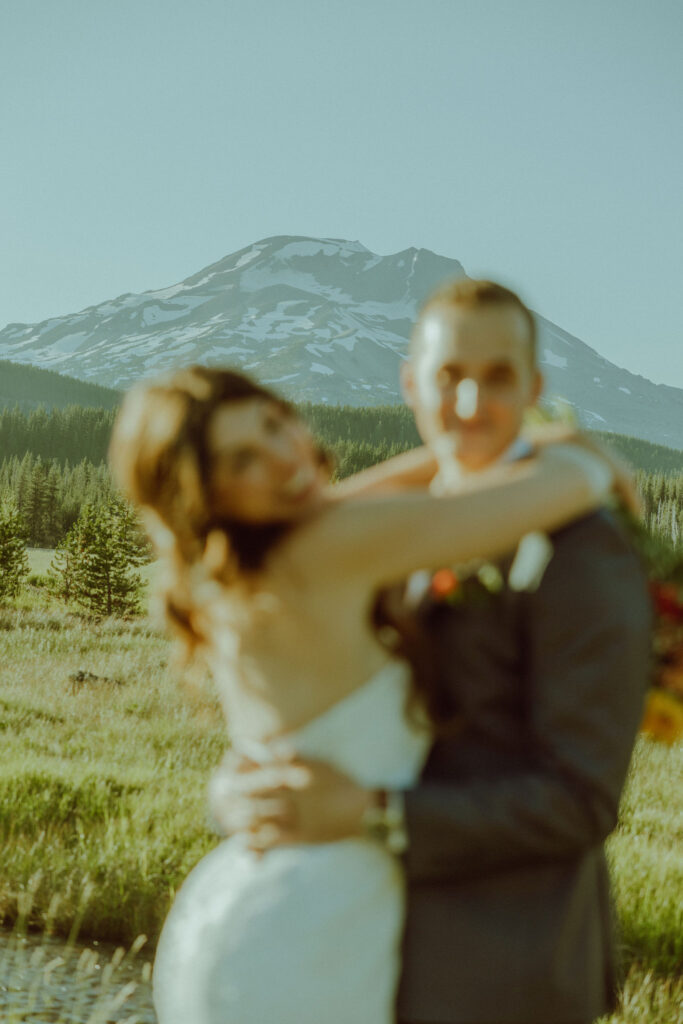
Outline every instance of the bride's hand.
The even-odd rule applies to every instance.
[[[563,424],[551,423],[524,432],[525,436],[540,453],[551,450],[553,445],[568,445],[590,453],[600,458],[612,474],[612,491],[630,513],[637,518],[641,517],[643,512],[643,503],[636,486],[633,470],[626,461],[608,446],[583,432]]]

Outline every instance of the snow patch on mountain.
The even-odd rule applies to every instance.
[[[590,410],[585,409],[581,411],[583,411],[584,415],[592,420],[597,421],[604,424],[606,422],[605,418],[597,413]],[[589,426],[593,424],[589,424]]]
[[[540,361],[541,363],[554,366],[563,369],[567,368],[568,360],[566,357],[556,355],[550,348],[544,348],[543,357]]]
[[[240,258],[235,264],[235,269],[238,269],[248,264],[259,256],[260,251],[254,248]],[[213,275],[209,275],[198,282],[198,286],[207,282]]]
[[[87,336],[87,332],[82,331],[71,334],[63,335],[55,342],[53,347],[56,352],[70,354],[76,351],[81,345]]]

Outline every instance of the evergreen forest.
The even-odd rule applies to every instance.
[[[85,505],[102,505],[111,501],[114,491],[105,459],[116,410],[70,406],[48,410],[43,407],[26,412],[18,408],[0,410],[0,502],[15,504],[23,521],[26,541],[31,547],[54,547],[67,535]],[[299,408],[315,434],[334,457],[337,478],[341,478],[416,445],[418,437],[410,410],[401,406],[361,408],[305,404]],[[638,482],[646,505],[646,523],[651,532],[679,544],[683,527],[683,453],[633,438],[599,434],[638,468]]]
[[[122,395],[118,392],[100,385],[79,380],[42,368],[0,360],[0,409],[17,407],[26,412],[39,407],[57,408],[73,405],[113,408],[119,404]]]
[[[117,406],[116,402],[109,408],[72,405],[47,409],[43,406],[26,412],[18,407],[0,409],[0,461],[15,456],[22,458],[27,452],[48,461],[77,463],[84,459],[96,464],[105,460]],[[387,452],[401,451],[420,443],[410,409],[400,405],[369,407],[335,406],[305,403],[297,407],[322,443],[352,459],[356,456],[364,465],[370,448],[377,452],[374,462],[386,456]],[[614,434],[596,432],[595,436],[608,442],[637,468],[649,472],[669,474],[683,472],[683,452],[636,438]],[[360,468],[354,464],[348,471]]]

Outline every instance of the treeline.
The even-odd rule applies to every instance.
[[[604,432],[591,432],[591,434],[607,444],[618,452],[636,469],[642,470],[650,473],[679,474],[683,473],[683,450],[675,449],[645,441],[634,437]]]
[[[676,475],[666,475],[662,473],[650,474],[639,472],[636,476],[638,488],[644,503],[644,523],[650,534],[667,540],[675,546],[683,545],[683,472]]]
[[[17,596],[27,580],[36,586],[45,587],[68,603],[73,602],[91,617],[139,614],[144,584],[138,568],[150,559],[151,552],[134,510],[114,492],[106,465],[95,466],[84,461],[73,467],[53,462],[46,466],[41,459],[26,455],[23,460],[6,460],[0,467],[0,604]],[[638,474],[638,484],[644,501],[646,535],[638,542],[654,568],[659,558],[665,569],[683,548],[683,475]],[[57,548],[47,576],[30,578],[26,545]],[[363,449],[354,442],[342,442],[349,450],[361,451],[368,464],[381,450],[368,445]]]
[[[51,408],[72,405],[115,408],[121,400],[121,393],[109,388],[64,376],[56,372],[0,359],[0,407],[19,408],[27,412],[40,406]]]
[[[309,424],[314,434],[326,443],[335,444],[339,441],[367,444],[375,447],[384,444],[399,446],[402,450],[417,446],[420,442],[412,413],[407,407],[400,405],[371,407],[333,406],[309,403],[304,403],[297,406],[298,411]]]
[[[73,525],[85,504],[100,505],[112,498],[113,488],[105,462],[116,410],[73,406],[49,411],[41,408],[26,414],[17,409],[0,411],[0,500],[14,502],[26,525],[26,535],[30,546],[54,547]],[[361,408],[305,404],[299,410],[323,445],[331,451],[336,467],[335,476],[340,479],[414,446],[419,440],[410,410],[401,406]],[[647,525],[653,533],[671,538],[677,544],[683,528],[681,482],[683,478],[683,453],[636,439],[602,433],[602,437],[640,469],[639,485],[645,501]]]
[[[96,464],[105,460],[117,410],[73,406],[49,411],[43,408],[26,413],[18,409],[0,410],[0,458],[23,457],[27,452],[46,461],[77,463],[84,459]],[[301,406],[300,411],[322,443],[338,452],[341,461],[347,465],[356,451],[360,469],[370,459],[377,461],[387,454],[413,447],[420,442],[411,414],[404,408],[391,406],[372,409],[359,409],[308,404]]]
[[[87,408],[80,406],[71,406],[47,411],[43,408],[26,413],[17,408],[0,410],[0,459],[14,456],[23,457],[27,452],[44,459],[75,464],[85,459],[96,464],[106,459],[109,440],[116,413],[115,409]],[[403,406],[388,406],[369,408],[318,405],[307,403],[299,406],[299,411],[323,443],[346,458],[350,449],[358,445],[358,452],[377,449],[383,452],[404,450],[420,443],[411,411]],[[671,449],[632,437],[598,432],[596,436],[610,444],[637,468],[648,472],[683,473],[683,451]]]
[[[87,505],[98,507],[106,504],[113,498],[115,493],[108,467],[102,462],[96,465],[84,459],[73,467],[67,460],[63,465],[54,459],[46,463],[41,457],[26,453],[21,460],[17,456],[0,461],[0,504],[16,508],[21,520],[23,534],[30,547],[55,547],[65,536],[77,520],[83,507]]]
[[[27,581],[37,587],[45,588],[68,604],[73,602],[89,617],[136,615],[140,613],[144,582],[138,569],[151,559],[151,550],[134,509],[120,497],[114,497],[100,504],[84,504],[78,518],[57,546],[47,574],[31,576],[26,546],[25,523],[15,503],[0,501],[0,604],[19,595]]]
[[[30,581],[47,587],[66,601],[75,603],[91,616],[136,614],[140,609],[142,578],[137,570],[151,555],[134,511],[116,494],[106,463],[95,465],[84,460],[74,466],[26,454],[22,460],[15,457],[0,462],[0,603],[17,595],[30,575],[25,546],[57,548],[48,577]],[[646,549],[663,541],[671,554],[683,550],[683,475],[638,473],[638,484],[645,506]],[[348,440],[337,442],[338,473],[343,476],[394,454],[401,445],[377,445]]]
[[[54,460],[62,464],[69,462],[73,464],[84,460],[97,464],[105,460],[116,413],[115,409],[91,408],[73,405],[63,409],[55,409],[48,411],[42,407],[27,414],[16,408],[0,410],[0,460],[14,457],[23,458],[27,453],[35,457],[40,457],[44,462]]]
[[[93,464],[85,459],[73,466],[67,461],[62,465],[57,460],[45,461],[39,456],[25,454],[23,458],[14,457],[0,461],[0,503],[15,506],[21,518],[26,542],[33,547],[55,547],[72,527],[86,505],[99,507],[112,501],[116,492],[106,463]],[[637,484],[644,501],[646,525],[650,533],[668,540],[677,545],[683,543],[683,474],[646,473],[640,470],[637,474]],[[347,440],[338,441],[330,447],[336,464],[336,477],[340,479],[394,455],[408,446],[383,442],[379,445]]]
[[[71,529],[85,506],[99,507],[108,504],[114,497],[116,492],[107,464],[101,461],[97,465],[85,458],[73,466],[67,459],[62,463],[56,459],[47,460],[27,452],[22,458],[15,456],[0,461],[0,503],[16,508],[23,524],[22,531],[28,545],[32,547],[55,547]],[[339,441],[331,450],[335,468],[335,477],[340,479],[392,456],[404,449],[400,446],[383,443],[377,446],[351,441]]]

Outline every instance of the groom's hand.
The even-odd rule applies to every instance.
[[[251,848],[262,851],[281,845],[329,842],[360,834],[365,813],[373,801],[373,794],[325,762],[296,760],[261,766],[242,758],[229,754],[212,780],[209,797],[212,816],[225,834],[240,832],[248,833]]]

